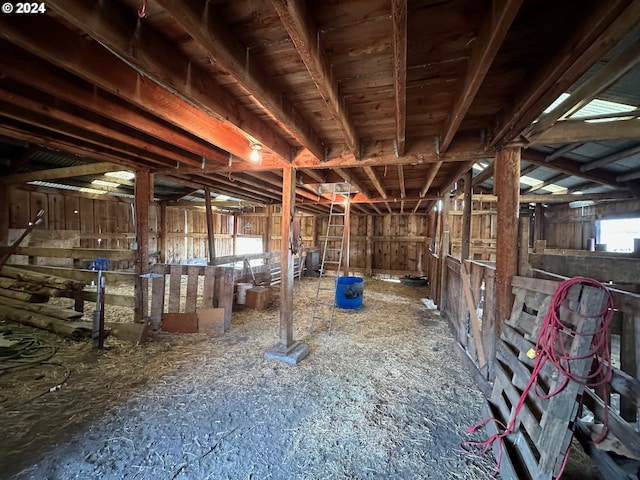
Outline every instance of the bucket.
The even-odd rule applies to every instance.
[[[344,309],[356,309],[361,307],[363,299],[364,279],[362,278],[351,276],[338,277],[336,284],[336,290],[335,299],[337,307]]]
[[[237,286],[237,304],[242,305],[246,304],[246,294],[247,290],[253,287],[253,283],[238,283]]]

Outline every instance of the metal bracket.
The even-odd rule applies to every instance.
[[[399,157],[398,144],[397,140],[395,137],[393,140],[393,149],[395,157],[397,158]]]
[[[435,136],[435,152],[437,156],[440,156],[439,139],[439,137],[437,136]]]

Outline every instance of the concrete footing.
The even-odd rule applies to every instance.
[[[277,344],[265,353],[265,359],[270,360],[279,360],[290,364],[295,365],[305,358],[309,353],[309,346],[298,341],[294,341],[289,347],[286,347],[280,343]]]

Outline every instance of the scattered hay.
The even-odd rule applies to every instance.
[[[0,470],[9,472],[26,467],[17,478],[304,478],[491,478],[492,460],[466,457],[459,448],[467,427],[480,420],[481,395],[456,357],[447,324],[420,302],[422,289],[367,278],[362,309],[350,311],[337,309],[330,336],[326,324],[316,324],[315,332],[309,332],[317,282],[310,278],[295,282],[295,338],[309,344],[311,355],[295,367],[263,359],[264,352],[278,341],[279,326],[278,289],[273,289],[274,305],[264,313],[246,309],[234,313],[231,331],[218,339],[200,335],[160,335],[153,343],[136,347],[109,338],[106,352],[92,352],[89,345],[66,341],[45,332],[37,332],[55,341],[59,348],[54,360],[68,364],[72,375],[62,389],[28,403],[0,402],[0,419],[7,433],[0,440]]]

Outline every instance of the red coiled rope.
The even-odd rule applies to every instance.
[[[486,454],[495,440],[499,440],[514,432],[518,415],[524,404],[532,388],[538,397],[548,399],[559,393],[572,381],[590,388],[601,388],[603,399],[605,404],[602,435],[593,442],[598,444],[606,437],[608,429],[609,387],[612,375],[609,334],[614,309],[613,300],[609,290],[599,282],[586,277],[574,277],[559,284],[555,291],[547,314],[541,328],[535,348],[536,358],[530,379],[513,411],[507,427],[495,418],[488,418],[468,429],[466,433],[472,433],[490,421],[496,422],[503,431],[495,434],[483,442],[466,442],[461,447],[468,453],[473,453],[468,447],[482,447],[479,455]],[[583,355],[573,356],[567,351],[565,343],[561,340],[561,334],[569,329],[560,319],[560,308],[570,309],[565,302],[570,288],[577,284],[603,289],[607,294],[606,306],[602,311],[595,314],[589,314],[589,318],[602,318],[600,325],[594,332],[579,333],[571,331],[572,335],[593,336],[590,350]],[[538,377],[546,362],[550,362],[564,377],[559,387],[545,395],[540,395],[536,389]],[[597,367],[584,377],[577,375],[571,371],[571,362],[594,357]],[[500,441],[496,460],[497,464],[493,473],[494,477],[500,471],[502,452],[502,445]],[[570,450],[568,448],[561,468],[556,479],[560,478],[566,464]],[[575,314],[586,317],[578,312],[571,310]]]

